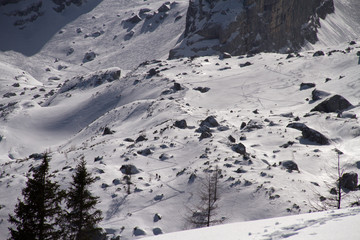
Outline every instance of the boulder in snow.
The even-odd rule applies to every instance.
[[[353,106],[350,102],[343,97],[339,95],[335,95],[325,100],[319,104],[314,108],[310,111],[326,112],[327,113],[334,112],[336,113],[341,112]]]

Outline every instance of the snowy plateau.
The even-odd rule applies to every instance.
[[[72,3],[59,12],[52,10],[57,6],[51,1],[25,0],[0,6],[0,240],[9,238],[8,214],[12,214],[31,167],[40,163],[36,155],[47,151],[51,153],[50,168],[64,190],[68,187],[75,167],[81,157],[85,158],[89,170],[96,179],[91,191],[101,199],[97,207],[104,213],[100,225],[111,239],[218,239],[360,239],[360,191],[357,185],[353,190],[345,190],[340,210],[336,210],[336,202],[330,190],[337,185],[338,159],[343,173],[360,174],[360,60],[360,2],[356,0],[334,0],[335,12],[321,20],[317,44],[307,44],[297,53],[263,53],[239,56],[208,56],[168,60],[169,51],[181,43],[186,23],[188,0],[178,0],[170,2],[155,0],[87,0],[80,7]],[[199,204],[204,180],[214,169],[219,169],[219,196],[214,218],[221,224],[207,228],[193,229],[188,219],[192,208]],[[124,177],[124,166],[133,166],[129,195]],[[323,106],[327,102],[335,102],[339,109]],[[35,6],[29,16],[27,10],[29,6]],[[348,105],[339,104],[344,99]]]

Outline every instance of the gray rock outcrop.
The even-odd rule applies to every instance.
[[[185,37],[181,44],[176,48],[170,51],[169,58],[175,58],[185,56],[196,56],[218,54],[222,52],[227,52],[232,55],[239,55],[247,53],[255,53],[263,51],[277,51],[281,50],[296,51],[307,41],[314,43],[317,41],[317,30],[320,26],[320,18],[325,18],[327,14],[334,12],[334,7],[333,0],[242,0],[238,1],[228,0],[191,0],[189,5],[186,22]],[[185,50],[191,50],[190,53],[185,54]]]

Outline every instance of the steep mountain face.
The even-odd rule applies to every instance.
[[[334,5],[333,0],[306,0],[302,1],[290,0],[247,0],[239,1],[227,0],[228,1],[219,0],[214,1],[202,0],[190,1],[187,17],[185,34],[185,38],[181,44],[170,52],[170,58],[193,55],[206,55],[224,51],[236,55],[252,52],[288,50],[292,51],[296,51],[307,41],[314,43],[317,41],[317,29],[320,25],[319,18],[325,19],[327,14],[334,12]]]

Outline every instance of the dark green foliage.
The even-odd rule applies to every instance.
[[[88,240],[96,238],[95,237],[99,237],[100,233],[100,228],[97,227],[97,225],[102,219],[100,210],[96,210],[95,205],[99,202],[97,197],[93,196],[91,192],[89,191],[89,187],[95,180],[87,170],[86,167],[86,161],[82,158],[76,169],[76,171],[73,177],[73,181],[67,195],[67,208],[69,212],[66,213],[66,218],[67,222],[66,227],[66,239],[77,240]]]
[[[26,185],[22,192],[23,200],[19,199],[15,207],[15,215],[9,215],[9,222],[16,226],[13,228],[9,228],[12,240],[51,240],[60,239],[61,232],[58,226],[60,225],[62,212],[60,204],[64,196],[63,192],[59,189],[59,185],[55,182],[51,182],[51,176],[49,173],[49,164],[50,158],[47,152],[42,157],[42,162],[39,167],[33,169],[33,176],[28,178]]]

